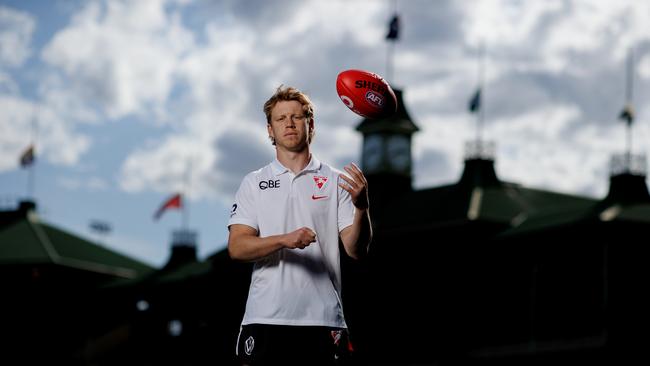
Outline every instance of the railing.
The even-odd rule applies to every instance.
[[[198,233],[195,231],[182,229],[180,230],[175,230],[172,234],[172,246],[196,246]]]
[[[610,164],[610,173],[612,176],[627,173],[638,175],[646,175],[647,169],[647,163],[645,154],[621,153],[623,154],[614,154],[611,159]]]
[[[496,148],[495,141],[473,140],[465,142],[465,160],[474,159],[479,159],[494,160]]]

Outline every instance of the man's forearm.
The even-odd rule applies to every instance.
[[[368,209],[356,209],[352,225],[345,229],[341,234],[341,240],[342,240],[347,254],[354,259],[359,259],[363,257],[368,253],[369,245],[372,239],[372,229]]]
[[[256,261],[269,255],[279,250],[285,246],[282,241],[282,235],[275,235],[262,238],[254,235],[238,235],[238,236],[229,240],[228,249],[230,256],[233,260],[247,262]]]
[[[244,226],[236,226],[231,228],[228,245],[229,254],[234,260],[243,261],[256,261],[269,255],[283,248],[296,249],[303,249],[316,241],[316,233],[310,228],[306,227],[302,227],[286,234],[263,237],[257,236],[257,232]]]

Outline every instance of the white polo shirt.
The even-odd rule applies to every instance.
[[[236,195],[228,225],[243,224],[256,229],[261,237],[288,233],[302,227],[308,227],[316,232],[316,242],[301,250],[284,248],[256,262],[254,266],[245,313],[242,325],[256,323],[265,324],[322,326],[346,328],[341,301],[341,280],[339,242],[339,232],[353,223],[354,209],[349,193],[338,186],[340,172],[320,162],[312,155],[310,162],[299,174],[295,174],[280,163],[277,159],[261,169],[250,173],[244,178]]]

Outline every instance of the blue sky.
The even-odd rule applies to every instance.
[[[475,136],[475,117],[467,112],[467,102],[477,86],[478,45],[487,44],[484,98],[485,136],[496,143],[496,169],[502,179],[549,190],[596,197],[606,194],[609,157],[624,150],[625,128],[617,117],[625,102],[625,64],[629,48],[634,49],[634,153],[647,154],[650,82],[650,5],[639,1],[406,1],[339,0],[333,1],[194,1],[190,0],[112,1],[0,1],[0,172],[0,205],[8,209],[27,194],[27,172],[17,166],[21,151],[30,143],[32,122],[37,121],[36,148],[37,154],[35,195],[41,219],[156,266],[168,259],[171,232],[182,224],[180,211],[169,211],[156,223],[151,218],[157,207],[175,191],[185,189],[189,197],[189,228],[199,231],[199,254],[202,258],[225,246],[228,211],[237,186],[246,173],[267,163],[275,152],[267,140],[262,104],[279,84],[294,85],[310,94],[317,107],[315,154],[337,167],[359,159],[361,137],[353,130],[360,120],[337,99],[334,82],[339,71],[356,68],[385,73],[387,47],[384,37],[393,8],[401,15],[402,30],[395,49],[393,86],[404,89],[407,107],[421,130],[414,138],[415,187],[424,187],[456,181],[462,167],[463,143]],[[114,230],[102,238],[89,231],[90,220],[108,221]]]

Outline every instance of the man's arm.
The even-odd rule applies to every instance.
[[[372,236],[372,230],[368,210],[363,210],[355,209],[354,219],[352,224],[341,231],[340,236],[347,254],[354,259],[359,259],[367,255]]]
[[[349,192],[352,202],[355,207],[354,219],[351,225],[345,228],[339,233],[346,252],[351,258],[358,259],[363,257],[368,253],[369,245],[372,239],[372,229],[368,209],[369,205],[367,185],[367,181],[361,170],[354,164],[352,163],[344,168],[349,175],[349,177],[342,174],[339,176],[348,184],[339,183],[340,187]]]
[[[313,230],[306,227],[301,228],[287,234],[264,237],[259,237],[256,229],[244,224],[234,224],[229,227],[228,251],[230,256],[233,260],[250,262],[259,260],[283,248],[297,249],[303,249],[315,241],[316,236]]]

